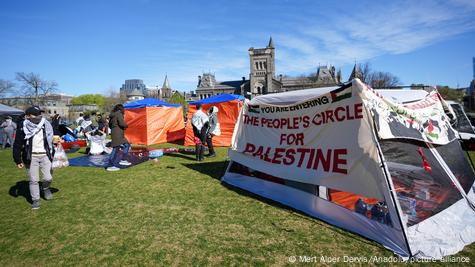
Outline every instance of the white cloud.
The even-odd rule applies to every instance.
[[[313,22],[308,22],[292,33],[281,34],[276,39],[279,49],[277,56],[281,61],[282,71],[308,71],[316,67],[318,62],[324,64],[328,62],[337,65],[353,63],[355,61],[364,61],[385,54],[396,54],[407,53],[447,39],[459,34],[475,30],[475,0],[453,0],[451,1],[401,1],[367,5],[363,4],[342,15],[331,18],[323,23],[316,18]]]

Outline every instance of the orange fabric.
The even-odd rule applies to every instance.
[[[143,107],[145,108],[131,109],[125,109],[125,120],[129,127],[125,130],[125,135],[129,142],[133,144],[139,144],[148,145],[164,143],[183,139],[185,136],[185,128],[182,107]]]
[[[231,141],[235,125],[241,109],[243,105],[243,102],[238,100],[234,100],[230,101],[217,103],[207,104],[202,105],[203,112],[207,113],[211,106],[216,106],[219,110],[217,114],[218,121],[220,124],[221,136],[213,136],[213,145],[216,146],[227,147],[231,146]],[[189,105],[189,108],[187,116],[187,121],[185,143],[186,146],[191,146],[195,145],[193,131],[191,123],[191,119],[193,114],[196,110],[196,105]]]
[[[339,205],[352,210],[355,210],[355,204],[360,197],[365,203],[373,205],[380,201],[378,199],[365,197],[355,194],[352,193],[339,191],[331,189],[328,189],[329,194],[330,198],[331,201]]]

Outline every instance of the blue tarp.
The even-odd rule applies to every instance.
[[[131,109],[147,107],[155,107],[159,106],[172,107],[178,107],[182,105],[176,104],[172,104],[153,98],[144,98],[146,99],[134,101],[124,104],[124,108],[127,109]]]
[[[204,104],[210,104],[224,102],[235,100],[237,100],[244,101],[244,97],[240,95],[232,94],[219,94],[221,95],[217,95],[206,98],[198,101],[191,102],[188,104],[195,105],[199,103]]]

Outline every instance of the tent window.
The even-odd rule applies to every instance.
[[[457,121],[454,127],[457,131],[465,133],[474,133],[474,131],[470,122],[466,116],[461,106],[462,105],[455,104],[451,106],[456,114],[457,120]]]
[[[473,185],[475,180],[475,176],[473,171],[462,149],[458,140],[455,140],[448,144],[443,146],[437,146],[436,149],[442,157],[461,185],[466,193],[468,193]]]
[[[293,181],[274,176],[251,169],[246,166],[236,162],[232,162],[229,172],[237,173],[243,175],[260,179],[294,188],[319,197],[332,202],[336,204],[363,215],[369,219],[377,221],[391,226],[391,221],[388,209],[384,201],[359,195],[352,193],[339,191],[321,186]]]
[[[400,205],[405,216],[403,218],[409,226],[416,224],[434,215],[447,208],[462,198],[460,192],[455,188],[450,179],[425,143],[417,141],[405,140],[384,140],[380,143],[397,195]]]
[[[374,198],[371,198],[348,192],[345,192],[333,189],[328,189],[328,200],[334,203],[358,213],[361,214],[369,219],[377,221],[384,224],[391,225],[391,220],[390,216],[389,211],[385,202]]]

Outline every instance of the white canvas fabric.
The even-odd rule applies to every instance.
[[[394,103],[398,103],[400,104],[413,102],[418,101],[427,97],[429,93],[427,91],[419,89],[418,90],[402,89],[378,89],[374,90],[377,91],[380,95]]]
[[[348,85],[336,88],[322,88],[260,96],[250,101],[246,101],[236,125],[231,148],[228,153],[231,161],[222,181],[292,207],[342,228],[359,234],[380,243],[404,259],[409,257],[438,259],[455,253],[475,240],[475,213],[470,207],[463,189],[441,157],[431,158],[431,164],[436,164],[447,172],[448,183],[457,185],[454,190],[460,191],[461,200],[412,225],[408,224],[406,211],[402,208],[398,193],[401,188],[396,188],[379,142],[386,140],[416,140],[415,154],[419,146],[446,145],[455,139],[454,132],[444,111],[446,103],[435,90],[419,101],[403,104],[395,103],[355,79]],[[328,188],[375,199],[386,206],[390,219],[383,222],[359,214],[332,201],[327,194],[320,193]],[[424,155],[420,152],[419,162],[413,169],[431,174]],[[444,227],[444,231],[437,231],[438,227]],[[468,197],[473,197],[473,192],[469,192]],[[238,168],[246,168],[242,173]]]
[[[325,186],[335,189],[351,192],[370,197],[382,199],[382,191],[380,182],[383,178],[378,160],[378,154],[375,142],[372,138],[372,123],[369,114],[365,112],[359,88],[350,85],[339,92],[330,93],[331,88],[309,90],[305,101],[300,91],[289,93],[283,98],[282,94],[266,95],[245,103],[242,113],[238,120],[233,139],[230,155],[233,160],[257,170],[294,181]],[[296,103],[288,104],[289,99],[293,99]],[[281,105],[272,105],[272,100]],[[282,105],[286,100],[288,105]]]

